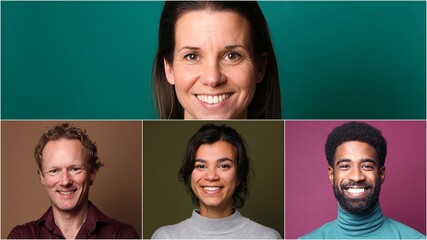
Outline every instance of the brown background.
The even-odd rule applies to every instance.
[[[106,215],[134,226],[140,236],[142,236],[142,203],[141,199],[142,177],[142,146],[141,139],[142,123],[138,121],[71,121],[75,126],[86,130],[92,140],[97,143],[100,160],[105,164],[97,174],[95,182],[90,191],[89,199]],[[48,128],[62,122],[58,121],[1,121],[1,238],[6,238],[13,227],[20,224],[39,219],[50,206],[50,202],[40,181],[37,172],[37,167],[33,155],[34,148],[40,137]]]

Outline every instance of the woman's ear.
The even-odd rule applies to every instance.
[[[172,85],[174,85],[174,77],[172,65],[170,64],[169,63],[166,59],[167,58],[163,58],[164,62],[165,74],[168,82]]]
[[[267,52],[264,52],[260,60],[257,65],[256,74],[256,83],[260,83],[264,78],[265,73],[268,59],[268,55]]]

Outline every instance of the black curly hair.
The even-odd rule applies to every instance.
[[[329,166],[333,167],[335,155],[336,150],[338,146],[345,142],[352,141],[358,141],[366,143],[370,145],[376,150],[376,156],[380,169],[384,164],[387,152],[387,144],[385,139],[381,133],[381,131],[375,128],[368,124],[361,122],[349,122],[335,128],[329,135],[326,142],[325,147],[325,152],[326,156]]]

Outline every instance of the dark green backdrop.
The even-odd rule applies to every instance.
[[[157,118],[150,83],[152,63],[156,48],[157,28],[163,2],[9,2],[1,1],[1,103],[3,119],[148,119]],[[327,1],[303,2],[292,1],[288,2],[259,2],[269,24],[280,68],[283,118],[288,119],[359,118],[422,119],[426,116],[426,1],[399,2],[395,1],[372,2],[368,1],[350,2]]]
[[[150,238],[156,229],[165,225],[175,224],[190,217],[194,207],[191,198],[187,193],[183,185],[178,179],[178,173],[188,140],[206,122],[194,121],[143,121],[143,128],[143,160],[144,164],[143,171],[143,238]],[[249,187],[249,198],[244,207],[240,210],[243,216],[247,217],[259,223],[275,229],[283,236],[284,232],[284,125],[282,121],[235,121],[231,122],[220,122],[236,129],[246,141],[248,154],[253,172]]]

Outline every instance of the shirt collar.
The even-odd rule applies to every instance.
[[[111,219],[105,215],[90,201],[88,201],[88,212],[87,217],[84,223],[78,233],[76,238],[87,238],[92,235],[92,233],[96,230],[97,224],[107,224],[111,222]],[[44,224],[47,229],[54,234],[58,236],[63,237],[62,233],[58,226],[55,224],[52,205],[38,221],[37,219],[37,224],[41,225]]]

